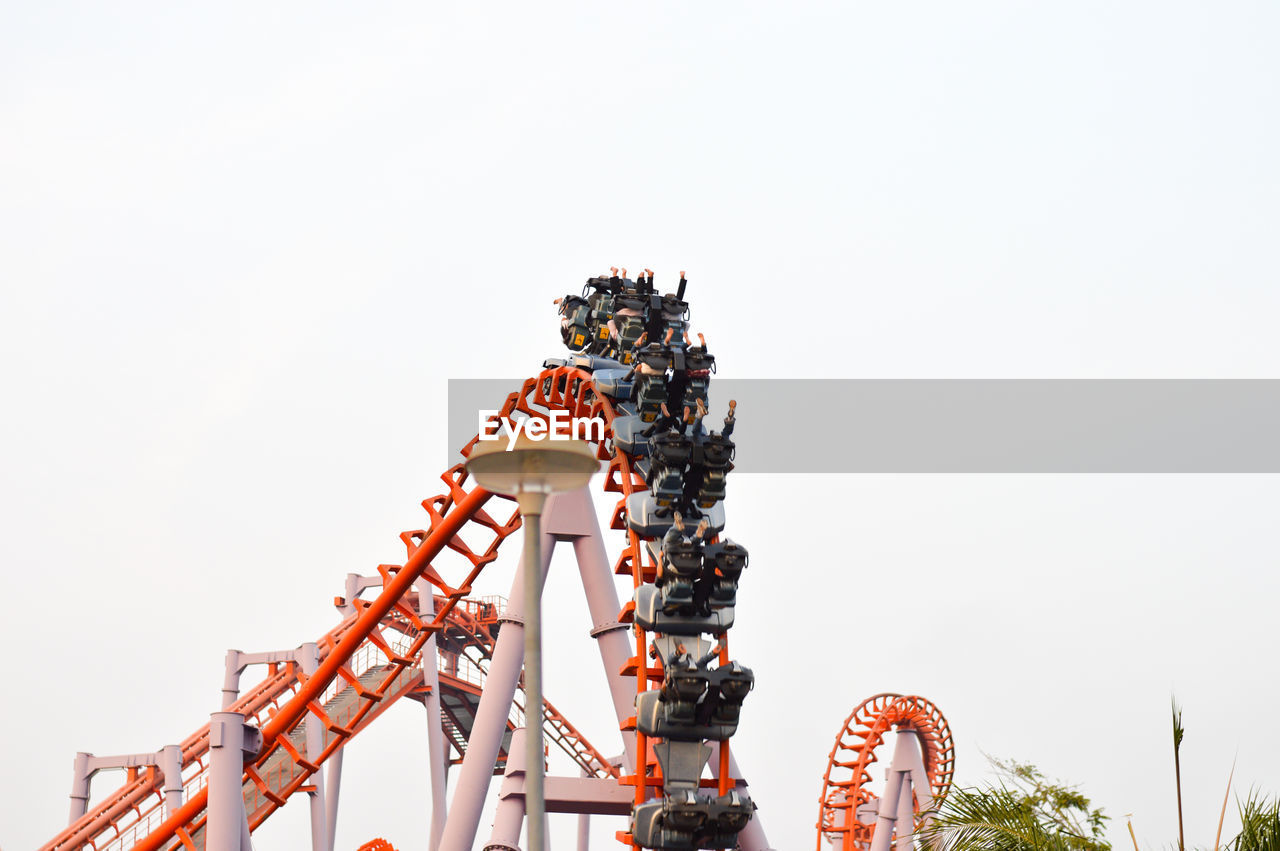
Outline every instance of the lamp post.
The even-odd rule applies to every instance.
[[[545,758],[542,723],[541,606],[542,587],[540,521],[547,494],[584,488],[599,467],[595,452],[587,442],[576,440],[534,440],[522,431],[509,450],[505,441],[483,442],[476,445],[466,464],[467,469],[478,485],[492,492],[516,497],[524,525],[523,568],[523,587],[525,603],[524,647],[526,748],[525,800],[527,819],[527,844],[529,851],[544,851],[545,822],[544,767]]]

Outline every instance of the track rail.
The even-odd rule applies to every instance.
[[[462,627],[472,636],[483,660],[492,653],[492,637],[478,622],[467,598],[483,568],[496,559],[500,545],[522,525],[515,506],[505,520],[497,520],[484,508],[491,499],[513,502],[471,484],[461,463],[441,475],[447,491],[422,502],[430,522],[427,529],[401,533],[407,557],[400,565],[379,565],[384,585],[375,599],[350,601],[358,611],[319,640],[321,659],[315,674],[307,678],[295,664],[275,665],[231,707],[261,729],[264,745],[256,758],[245,763],[246,794],[257,798],[257,806],[247,800],[251,828],[256,828],[289,799],[341,747],[398,698],[413,691],[416,678],[406,676],[431,636]],[[201,846],[207,800],[208,723],[181,744],[185,802],[172,816],[164,817],[158,781],[153,772],[134,777],[45,845],[40,851],[66,851],[85,848],[108,851],[190,848]],[[564,367],[544,371],[508,397],[499,415],[508,418],[519,412],[544,419],[555,409],[577,416],[601,415],[611,424],[613,411],[607,400],[596,396],[588,372]],[[553,741],[595,776],[618,776],[618,772],[554,706],[544,703],[543,720]],[[291,737],[310,714],[324,724],[326,745],[317,759],[308,761]],[[410,603],[414,581],[423,577],[439,592],[434,617],[424,621]],[[433,562],[444,553],[461,559],[461,582],[447,583]],[[341,691],[354,695],[338,716],[326,710]],[[389,621],[398,623],[399,640],[385,629]],[[609,456],[603,440],[596,443],[601,458]],[[475,438],[461,452],[469,456]]]
[[[471,483],[462,463],[441,474],[445,492],[422,502],[430,521],[427,529],[401,533],[407,556],[400,565],[379,565],[384,586],[374,599],[351,601],[358,611],[319,640],[320,662],[309,678],[294,663],[272,666],[267,677],[249,690],[231,707],[261,729],[263,744],[258,755],[245,763],[244,782],[251,830],[286,803],[328,759],[394,701],[414,690],[416,678],[408,675],[430,637],[466,624],[474,636],[482,633],[464,602],[482,570],[496,559],[500,547],[521,525],[518,509],[499,521],[485,509],[491,498],[511,502]],[[208,730],[208,723],[182,743],[184,804],[166,818],[155,773],[132,778],[40,850],[150,851],[202,847],[207,802]],[[544,370],[507,398],[497,417],[510,420],[518,413],[547,420],[552,411],[565,411],[572,417],[600,417],[607,423],[604,438],[593,441],[599,458],[607,462],[603,491],[620,495],[609,526],[626,534],[626,545],[615,566],[615,573],[632,577],[635,588],[654,579],[657,565],[648,557],[641,538],[626,526],[626,497],[648,488],[627,454],[611,448],[612,424],[618,412],[609,398],[596,392],[590,373],[569,365]],[[635,773],[624,777],[551,704],[543,704],[543,721],[552,739],[584,768],[634,787],[637,804],[663,789],[652,741],[637,730],[639,764]],[[661,664],[647,659],[648,635],[635,626],[635,653],[623,673],[635,675],[637,693],[662,680]],[[310,715],[323,723],[325,744],[317,759],[308,760],[294,734]],[[422,619],[410,603],[413,585],[422,577],[438,592],[438,605],[431,619]],[[461,581],[448,583],[434,562],[444,554],[461,560]],[[730,787],[727,742],[721,742],[719,779],[701,781],[724,792]],[[727,636],[721,638],[720,663],[729,663]],[[340,713],[329,712],[339,693],[346,696]],[[626,604],[619,621],[632,622],[633,604]],[[399,638],[388,634],[387,621],[397,622]],[[461,450],[465,458],[477,442],[478,435]],[[487,644],[480,655],[486,659],[493,647]],[[629,833],[618,837],[630,845]],[[623,729],[634,729],[632,718]]]
[[[884,741],[886,734],[896,727],[915,731],[924,747],[923,760],[934,801],[940,801],[949,790],[954,770],[954,750],[951,733],[945,718],[937,707],[922,697],[883,693],[867,699],[857,706],[845,720],[830,753],[820,798],[817,851],[823,851],[824,838],[834,848],[849,851],[870,847],[875,822],[864,824],[857,817],[858,808],[874,801],[876,797],[870,790],[872,780],[870,768],[877,761],[876,750]]]

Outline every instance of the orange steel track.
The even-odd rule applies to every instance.
[[[870,848],[874,824],[862,824],[857,817],[857,808],[876,799],[868,788],[871,781],[870,767],[877,759],[875,752],[890,729],[896,727],[915,731],[924,747],[923,762],[934,800],[939,802],[949,789],[954,769],[954,750],[948,723],[936,706],[924,698],[885,693],[870,698],[857,706],[845,721],[831,751],[820,797],[817,851],[823,851],[824,838],[830,843],[829,847],[847,851]]]
[[[397,851],[387,840],[381,838],[377,838],[362,845],[357,851]]]
[[[399,698],[421,688],[421,680],[406,673],[417,664],[428,638],[466,622],[466,606],[459,607],[484,567],[495,560],[501,544],[521,526],[518,509],[500,521],[484,509],[491,498],[509,501],[470,483],[464,466],[459,463],[441,475],[447,491],[422,502],[430,521],[427,529],[401,533],[408,554],[403,564],[378,566],[385,584],[373,600],[352,600],[358,611],[319,640],[321,658],[315,673],[308,677],[295,664],[272,665],[265,680],[247,689],[232,708],[261,728],[262,749],[245,763],[244,783],[254,799],[245,803],[254,830],[295,793],[307,790],[307,781],[342,746]],[[208,724],[181,743],[185,801],[170,817],[164,817],[157,773],[132,774],[124,785],[43,847],[42,851],[94,848],[146,851],[201,847],[208,793],[206,784]],[[545,420],[551,411],[565,411],[572,417],[600,417],[607,426],[604,440],[596,441],[597,456],[608,463],[602,489],[622,495],[612,514],[611,528],[624,530],[628,543],[616,565],[615,573],[632,576],[635,587],[653,580],[657,565],[645,557],[641,539],[626,527],[626,496],[648,488],[625,453],[612,450],[613,403],[596,393],[589,373],[566,365],[544,371],[509,396],[497,416],[508,419],[518,412]],[[553,736],[582,766],[616,775],[616,770],[549,704],[542,712]],[[663,785],[651,742],[637,731],[638,771],[618,781],[634,787],[638,804]],[[647,660],[647,634],[635,626],[636,653],[623,672],[635,676],[638,693],[663,680],[661,664]],[[289,735],[310,715],[318,717],[326,731],[324,748],[316,760],[308,760]],[[422,577],[438,592],[434,617],[425,621],[411,604],[413,583]],[[730,785],[728,742],[721,743],[718,779],[702,781],[726,793]],[[327,700],[341,690],[354,697],[338,718],[325,711]],[[459,563],[456,572],[436,565],[443,556]],[[720,637],[720,662],[728,664],[727,637]],[[633,604],[627,603],[618,621],[633,622]],[[402,640],[389,636],[385,626],[397,622]],[[440,570],[461,576],[456,585],[446,581]],[[619,832],[618,839],[631,845],[630,834]],[[478,437],[461,451],[468,456]],[[633,731],[634,717],[622,726]]]

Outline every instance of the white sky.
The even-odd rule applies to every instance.
[[[64,824],[73,754],[147,751],[188,736],[216,708],[224,649],[290,648],[327,630],[344,575],[399,556],[398,531],[423,525],[418,501],[435,493],[446,378],[529,374],[559,348],[551,300],[611,265],[690,271],[694,329],[706,332],[726,374],[741,377],[1276,377],[1278,285],[1274,235],[1280,220],[1280,10],[1270,3],[704,3],[344,5],[7,4],[0,9],[0,548],[9,604],[0,635],[11,656],[0,716],[0,843],[10,850],[36,846]],[[821,773],[837,727],[854,703],[881,690],[921,693],[941,706],[956,733],[961,783],[985,779],[983,751],[1033,762],[1082,788],[1152,848],[1176,838],[1167,704],[1172,690],[1186,706],[1185,774],[1188,842],[1209,845],[1233,757],[1239,786],[1280,793],[1274,634],[1276,477],[743,477],[731,482],[729,533],[751,547],[733,653],[758,673],[736,744],[775,847],[811,847]],[[338,847],[384,835],[403,851],[426,848],[425,736],[417,704],[395,707],[348,749]],[[557,568],[548,695],[606,751],[617,746],[569,562]],[[255,837],[260,851],[304,847],[305,808],[295,804]],[[491,591],[508,585],[511,561],[494,568]],[[619,826],[599,819],[597,848]],[[821,435],[796,434],[797,453]]]

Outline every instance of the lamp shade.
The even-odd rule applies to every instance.
[[[546,494],[574,490],[585,486],[601,465],[592,446],[581,440],[534,440],[521,433],[509,450],[506,440],[478,442],[466,463],[467,471],[481,487],[498,494],[517,495],[524,493]]]

